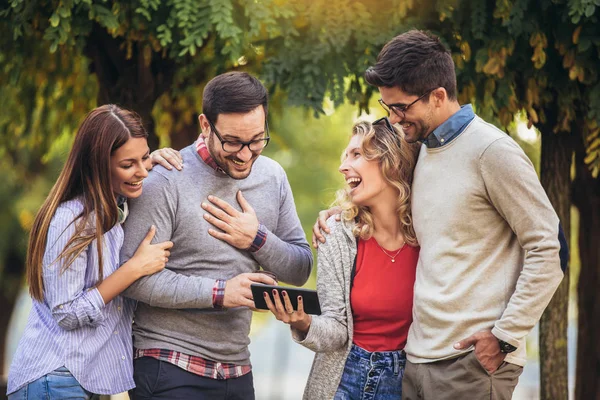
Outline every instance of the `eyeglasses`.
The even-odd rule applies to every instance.
[[[395,134],[396,132],[388,118],[389,117],[383,117],[381,118],[376,120],[371,124],[374,125],[382,124],[384,125],[393,133]]]
[[[270,140],[268,125],[267,121],[265,119],[265,137],[260,139],[252,140],[247,142],[239,141],[228,141],[224,140],[217,130],[213,123],[207,119],[212,130],[218,138],[220,140],[223,150],[228,153],[236,153],[242,151],[244,147],[248,147],[250,151],[256,152],[261,150],[265,148],[268,144]]]
[[[383,117],[381,118],[376,120],[372,123],[373,127],[375,125],[384,125],[393,135],[397,140],[400,147],[402,147],[402,142],[400,138],[400,136],[397,131],[392,125],[388,117]]]
[[[393,104],[387,105],[381,98],[378,100],[383,109],[388,113],[389,117],[393,111],[402,121],[407,117],[405,115],[409,108],[416,103],[428,95],[437,88],[434,88],[427,91],[411,103],[407,105],[399,104]]]

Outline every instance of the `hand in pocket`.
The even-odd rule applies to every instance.
[[[500,351],[498,340],[489,330],[478,332],[463,340],[455,344],[454,349],[461,350],[474,346],[474,355],[484,369],[490,374],[494,373],[502,364],[506,355]]]

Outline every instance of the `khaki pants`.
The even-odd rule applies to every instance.
[[[498,370],[491,374],[484,370],[473,351],[465,355],[452,359],[429,363],[415,364],[407,361],[402,385],[403,387],[402,400],[510,400],[515,387],[524,368],[503,361]]]

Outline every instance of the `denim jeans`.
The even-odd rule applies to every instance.
[[[369,352],[353,344],[346,361],[342,377],[334,398],[336,400],[401,400],[402,388],[402,381],[406,360],[404,351],[376,352]]]
[[[61,367],[41,377],[8,396],[8,400],[44,400],[67,399],[88,400],[97,399],[100,397],[85,390],[72,375],[66,367]]]

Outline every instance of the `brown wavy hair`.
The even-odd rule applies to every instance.
[[[418,245],[412,222],[411,209],[411,185],[420,145],[416,143],[407,143],[404,139],[404,135],[401,131],[394,127],[392,132],[385,124],[372,124],[366,121],[359,121],[353,127],[351,136],[358,135],[362,136],[361,148],[364,158],[369,161],[377,161],[384,178],[388,183],[397,189],[398,193],[396,208],[396,212],[401,225],[405,242],[413,247]],[[372,215],[368,207],[355,205],[351,200],[349,187],[337,192],[334,204],[341,207],[342,211],[341,215],[343,220],[356,222],[352,233],[357,237],[367,241],[373,234],[374,224]],[[346,156],[342,155],[342,162]]]
[[[26,274],[29,285],[29,291],[33,299],[42,301],[44,292],[42,270],[42,264],[47,242],[47,237],[51,221],[59,205],[64,202],[79,197],[84,205],[83,211],[70,223],[76,223],[75,232],[54,263],[63,260],[62,272],[70,267],[76,258],[95,240],[98,244],[99,276],[102,282],[103,275],[102,236],[118,222],[118,207],[111,180],[110,158],[112,154],[132,137],[148,137],[138,115],[115,105],[103,105],[91,111],[85,118],[78,130],[66,162],[57,180],[37,214],[30,233],[26,262]]]

